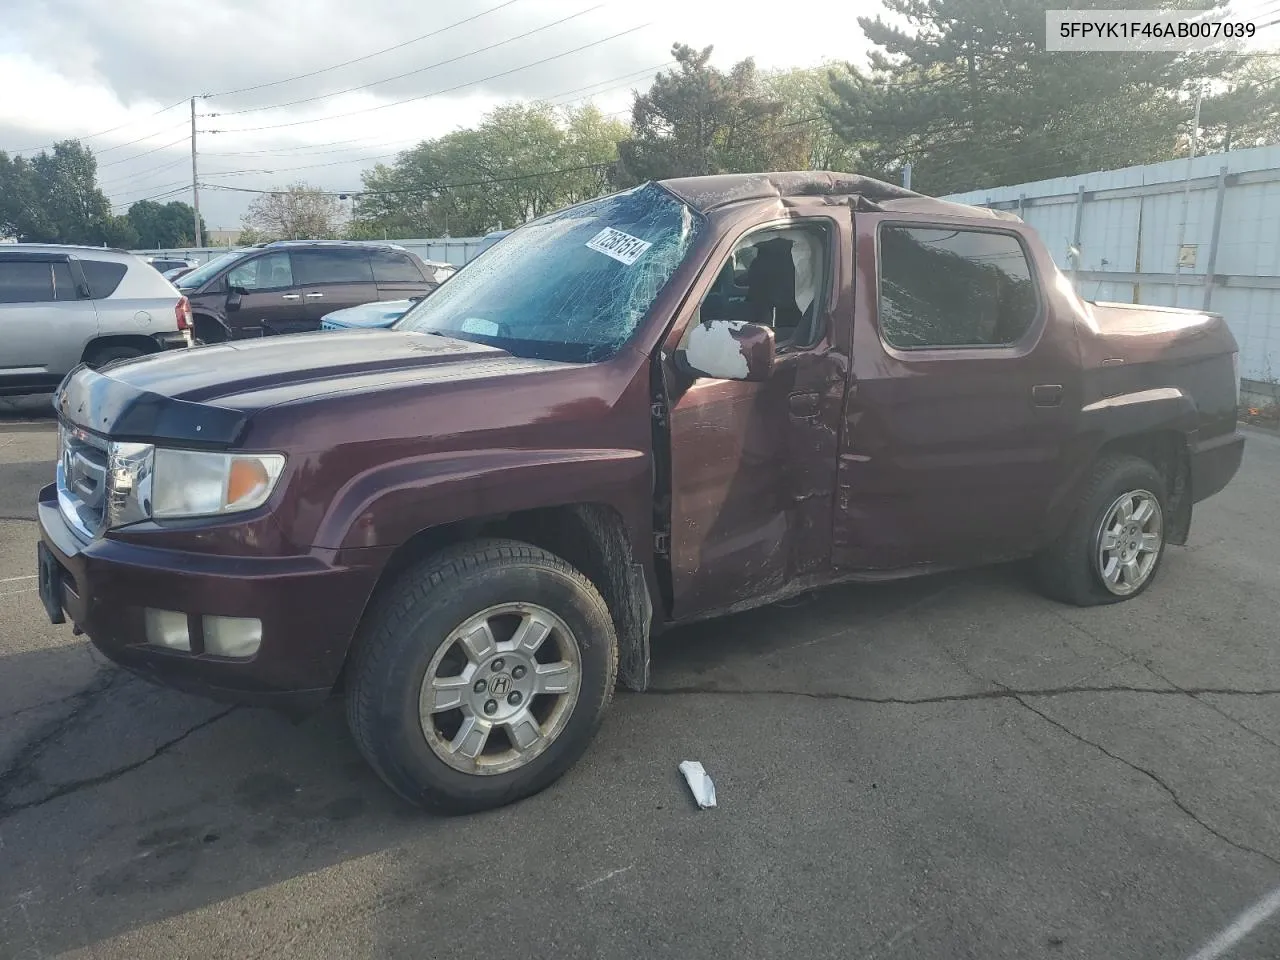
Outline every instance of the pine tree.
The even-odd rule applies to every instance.
[[[1184,146],[1192,90],[1207,77],[1216,77],[1236,67],[1236,57],[1166,53],[1066,53],[1045,51],[1045,3],[1031,0],[884,0],[885,7],[911,24],[907,30],[888,24],[881,17],[858,19],[864,31],[877,48],[871,55],[872,75],[868,78],[852,72],[833,78],[834,99],[826,108],[833,126],[850,142],[865,141],[870,131],[877,144],[864,152],[871,166],[892,170],[911,161],[915,188],[938,193],[1020,182],[1168,159]],[[1163,0],[1125,0],[1130,9],[1167,9],[1180,4]]]

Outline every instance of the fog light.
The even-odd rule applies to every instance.
[[[216,616],[204,616],[203,621],[204,647],[206,654],[234,658],[247,658],[255,655],[261,645],[262,625],[260,620],[252,618],[240,618]]]
[[[187,651],[191,650],[187,613],[149,608],[145,608],[145,630],[148,643],[176,650]]]

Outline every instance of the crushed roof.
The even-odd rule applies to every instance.
[[[1012,213],[936,199],[896,185],[861,175],[824,171],[794,171],[787,172],[731,174],[678,178],[661,181],[662,186],[700,212],[705,213],[722,206],[739,202],[809,196],[858,197],[883,210],[889,211],[1018,220]]]

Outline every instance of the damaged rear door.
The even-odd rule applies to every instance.
[[[702,319],[747,319],[774,327],[778,353],[771,377],[762,383],[691,377],[668,358],[665,365],[670,444],[670,559],[674,618],[685,619],[784,588],[790,581],[829,567],[841,419],[847,371],[851,278],[849,222],[832,216],[840,208],[805,199],[784,212],[776,222],[752,226],[708,264],[667,341],[669,358]]]

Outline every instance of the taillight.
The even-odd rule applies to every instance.
[[[181,331],[189,329],[192,322],[192,314],[189,299],[185,296],[181,296],[175,308],[175,317],[178,330]]]

